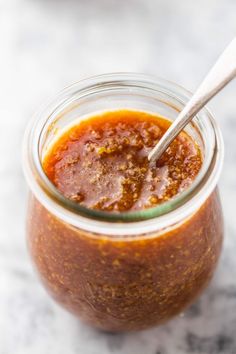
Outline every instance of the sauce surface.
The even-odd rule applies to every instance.
[[[121,110],[108,112],[92,117],[67,130],[52,146],[43,161],[43,168],[48,177],[64,196],[89,208],[115,212],[146,209],[157,205],[172,198],[188,187],[195,178],[201,168],[202,162],[200,147],[185,133],[180,134],[157,162],[150,164],[147,157],[149,153],[171,124],[168,120],[151,114],[138,111]]]

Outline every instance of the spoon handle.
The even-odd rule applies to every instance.
[[[179,114],[177,118],[163,136],[157,144],[149,154],[148,157],[149,161],[152,160],[157,160],[161,156],[171,143],[181,131],[211,98],[213,97],[236,76],[236,37],[227,47],[218,59],[217,61],[205,78],[187,104],[184,108]]]

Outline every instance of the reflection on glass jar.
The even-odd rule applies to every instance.
[[[154,80],[143,75],[129,74],[113,74],[96,77],[77,83],[64,91],[42,111],[37,116],[27,130],[24,145],[24,170],[31,192],[29,200],[27,227],[27,235],[30,253],[42,280],[51,295],[66,308],[93,326],[110,331],[121,331],[141,329],[160,324],[180,312],[197,297],[212,277],[221,251],[223,228],[222,212],[216,185],[218,180],[223,158],[223,146],[221,136],[210,113],[206,110],[202,111],[186,129],[201,148],[204,161],[200,172],[190,187],[178,196],[156,207],[136,212],[115,214],[87,209],[67,199],[60,194],[47,178],[42,168],[41,163],[52,140],[63,129],[79,119],[83,120],[88,116],[104,111],[119,109],[134,109],[161,115],[173,120],[191,95],[177,85],[158,79]]]

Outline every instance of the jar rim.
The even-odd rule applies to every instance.
[[[142,234],[153,232],[157,229],[163,229],[184,219],[193,213],[207,198],[216,186],[222,166],[224,151],[222,136],[216,123],[210,112],[205,108],[196,116],[195,121],[205,121],[213,136],[208,156],[199,173],[189,188],[170,200],[152,208],[133,212],[111,213],[87,208],[64,197],[48,179],[42,167],[39,154],[39,144],[43,128],[56,108],[67,105],[69,99],[75,95],[88,95],[105,87],[111,89],[115,85],[133,86],[153,90],[174,98],[184,105],[191,96],[190,92],[178,85],[166,80],[142,74],[130,73],[111,73],[97,76],[82,80],[68,87],[62,91],[32,119],[26,130],[23,145],[23,168],[28,184],[38,200],[52,213],[73,226],[95,233],[115,236]]]

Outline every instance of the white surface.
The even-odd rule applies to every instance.
[[[232,0],[201,0],[195,1],[149,0],[0,0],[0,192],[0,354],[101,354],[180,354],[191,353],[212,354],[217,353],[236,354],[235,330],[236,326],[236,225],[235,221],[236,189],[236,82],[232,83],[211,105],[222,129],[226,144],[226,158],[220,185],[225,215],[226,233],[225,247],[218,270],[212,283],[196,304],[191,307],[184,315],[159,328],[132,334],[110,335],[98,332],[84,325],[55,305],[45,292],[33,271],[26,249],[24,235],[24,222],[26,202],[26,186],[22,175],[20,151],[23,131],[28,120],[40,104],[65,86],[87,76],[114,71],[134,71],[154,74],[179,83],[189,89],[195,89],[218,55],[236,32],[236,2]]]

